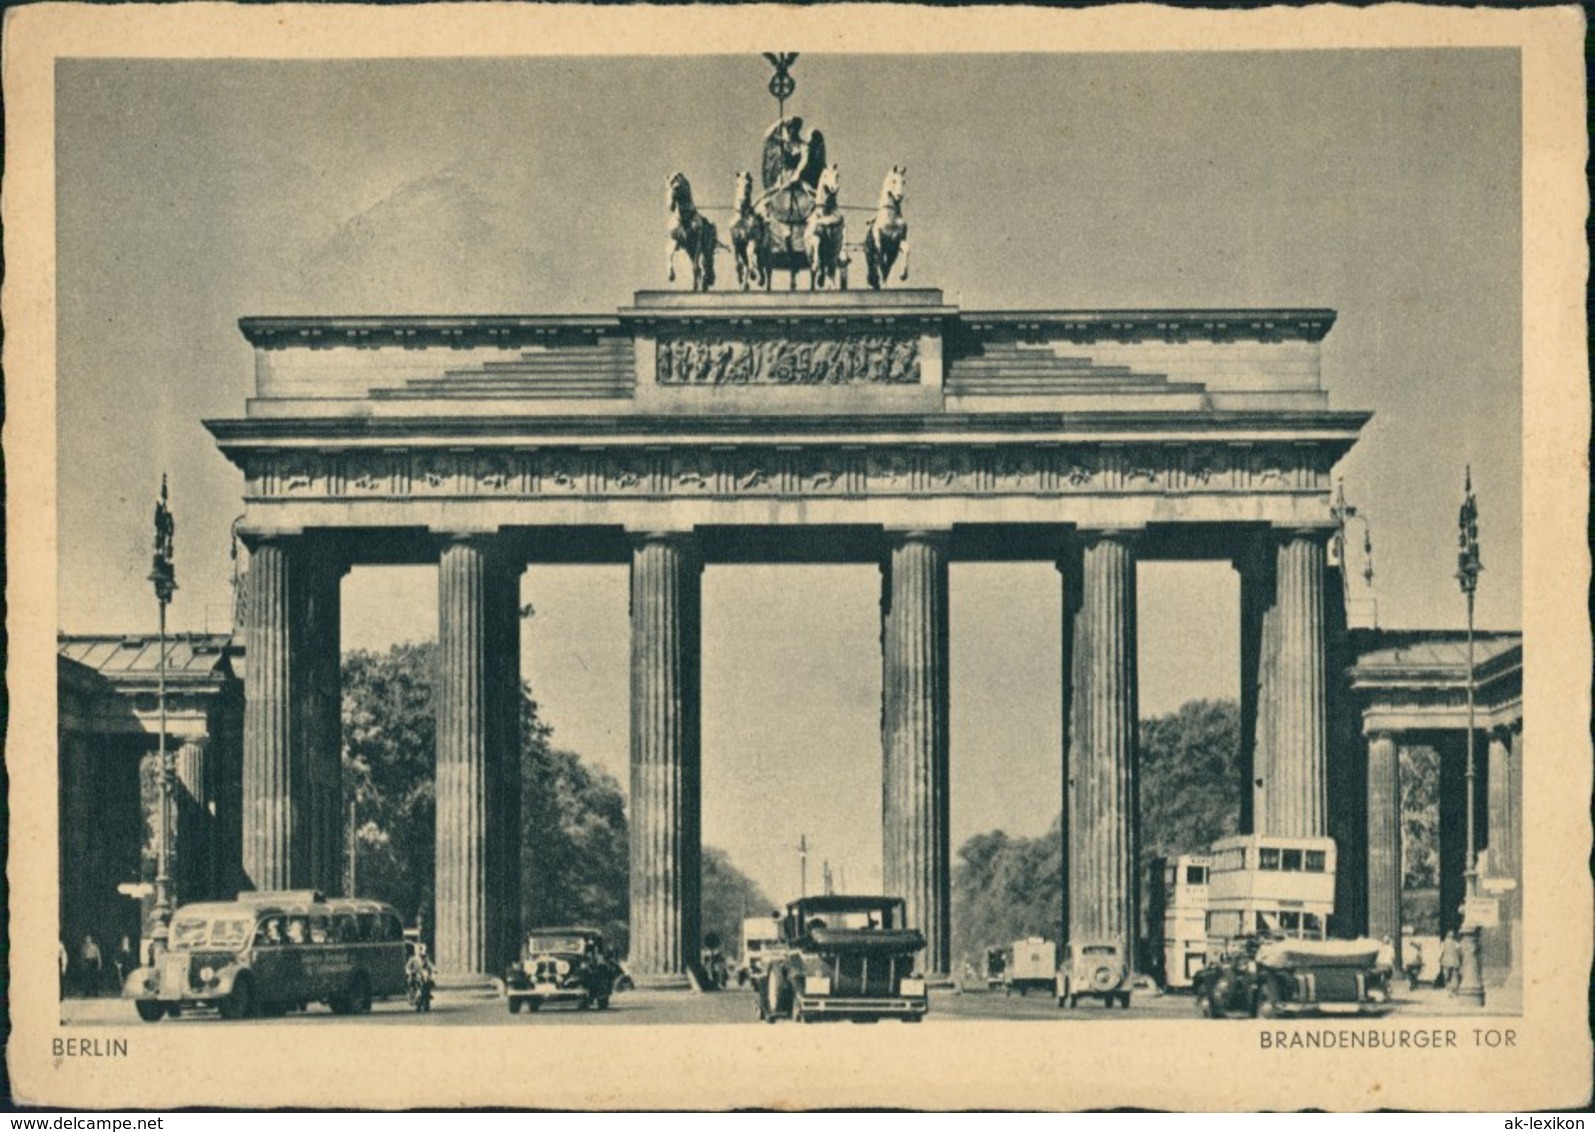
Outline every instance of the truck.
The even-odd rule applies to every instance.
[[[1005,993],[1010,995],[1016,992],[1023,998],[1029,990],[1049,991],[1053,989],[1057,973],[1057,949],[1053,942],[1040,937],[1030,937],[1014,942],[1011,948],[1011,961],[1007,964],[1003,980]]]

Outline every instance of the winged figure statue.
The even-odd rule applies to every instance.
[[[804,135],[802,118],[794,116],[777,122],[766,132],[763,151],[762,178],[766,197],[801,182],[811,193],[815,188],[826,165],[824,136],[818,129]]]

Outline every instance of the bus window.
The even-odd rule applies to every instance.
[[[383,914],[382,919],[382,938],[387,941],[397,941],[402,939],[403,935],[402,925],[396,916],[391,914]]]
[[[248,938],[252,923],[250,919],[229,918],[215,920],[211,926],[209,943],[211,947],[235,950],[243,946]]]
[[[255,942],[257,946],[276,946],[282,944],[285,940],[282,917],[274,916],[262,920],[257,931]]]
[[[1282,910],[1278,916],[1280,929],[1291,935],[1299,935],[1301,926],[1300,913]]]
[[[1282,868],[1286,871],[1302,871],[1302,851],[1298,849],[1284,849],[1282,855]]]
[[[293,916],[287,921],[286,940],[291,945],[302,945],[306,943],[308,937],[307,928],[307,918],[303,916]]]
[[[329,918],[324,914],[314,914],[309,919],[309,930],[308,939],[311,944],[322,945],[329,943]]]
[[[348,943],[359,942],[359,931],[353,914],[346,912],[339,912],[333,916],[332,938],[341,943]]]
[[[1280,870],[1280,849],[1271,847],[1259,847],[1259,870]]]
[[[1207,882],[1207,869],[1203,866],[1188,866],[1186,870],[1186,885],[1205,885]]]
[[[378,916],[373,913],[358,913],[357,918],[358,938],[364,942],[378,942],[381,938],[380,926]]]
[[[1323,938],[1325,933],[1323,920],[1316,914],[1312,913],[1302,913],[1302,926],[1304,935],[1316,938]]]
[[[1321,850],[1305,850],[1305,871],[1312,872],[1324,872],[1326,868],[1326,853]]]

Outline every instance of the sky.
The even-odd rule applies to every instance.
[[[1340,314],[1322,349],[1331,407],[1375,413],[1337,473],[1372,529],[1375,583],[1356,582],[1354,618],[1391,627],[1460,627],[1463,608],[1451,576],[1463,465],[1473,466],[1486,567],[1477,602],[1481,628],[1521,625],[1521,110],[1518,56],[1506,50],[870,57],[803,54],[789,109],[824,131],[847,204],[871,204],[887,168],[907,164],[915,278],[965,309],[1268,306],[1332,307]],[[229,626],[229,526],[241,509],[241,477],[219,454],[201,421],[241,416],[254,371],[237,319],[259,315],[609,312],[663,281],[664,181],[680,169],[707,205],[729,200],[733,172],[756,167],[761,134],[776,117],[762,58],[319,61],[66,60],[57,66],[58,504],[60,627],[69,633],[154,631],[147,572],[150,509],[163,471],[171,475],[180,589],[170,614],[177,630]],[[799,835],[856,891],[880,881],[878,576],[872,567],[711,566],[704,575],[704,835],[780,900],[796,890]],[[1039,835],[1059,812],[1060,581],[1048,564],[955,564],[950,575],[953,845],[984,829]],[[559,742],[626,782],[627,641],[625,568],[557,566],[527,571],[523,670]],[[1139,567],[1142,714],[1169,712],[1187,699],[1237,694],[1237,588],[1226,566],[1154,563]],[[434,570],[356,569],[344,583],[344,647],[372,648],[436,635]]]

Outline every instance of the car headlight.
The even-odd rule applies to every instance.
[[[569,973],[571,969],[570,963],[568,961],[561,959],[555,965],[557,973],[561,975],[565,975]]]
[[[201,968],[199,972],[199,977],[201,981],[207,983],[212,982],[215,978],[216,973],[214,968],[208,965]]]
[[[1377,1003],[1384,1003],[1388,997],[1386,991],[1381,987],[1370,987],[1367,993],[1367,997],[1369,1001]]]
[[[905,978],[900,981],[900,995],[914,997],[924,996],[926,992],[926,984],[924,978]]]
[[[804,990],[806,994],[817,996],[829,995],[831,991],[831,982],[828,976],[811,975],[806,977],[804,983]]]
[[[520,965],[523,972],[529,976],[535,975],[537,968],[537,963],[533,960],[526,960]]]

